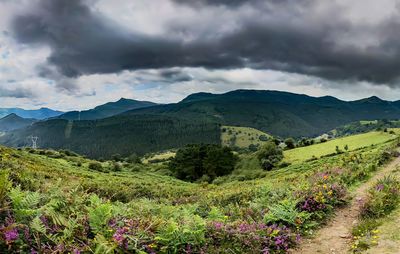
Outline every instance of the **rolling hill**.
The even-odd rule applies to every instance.
[[[115,102],[111,102],[98,106],[93,109],[88,110],[84,111],[73,111],[65,113],[56,118],[62,119],[71,120],[92,120],[105,118],[113,116],[124,112],[130,110],[148,107],[153,106],[158,104],[146,101],[140,101],[129,99],[122,98]]]
[[[14,130],[29,126],[29,125],[33,124],[33,123],[38,120],[32,119],[27,119],[20,117],[17,115],[13,113],[11,114],[6,116],[0,119],[0,130],[1,132],[5,132]]]
[[[360,100],[347,102],[330,96],[318,97],[313,97],[305,95],[276,91],[237,90],[223,94],[200,93],[191,95],[178,103],[158,106],[130,111],[124,114],[152,114],[176,116],[192,119],[205,119],[224,125],[251,127],[276,136],[288,137],[315,136],[351,122],[363,120],[390,119],[400,119],[400,102],[391,102],[382,100],[376,97],[372,97]]]
[[[109,156],[114,153],[126,154],[135,152],[140,154],[174,148],[190,143],[220,143],[220,126],[235,126],[250,127],[275,136],[288,137],[316,136],[349,123],[362,120],[395,119],[400,119],[400,102],[391,102],[372,97],[355,101],[343,101],[330,96],[318,97],[275,91],[237,90],[223,94],[198,93],[190,95],[179,103],[159,105],[131,110],[115,116],[98,120],[79,121],[53,120],[43,121],[23,129],[10,132],[0,138],[1,143],[11,146],[25,146],[26,138],[33,133],[40,138],[40,147],[67,148],[93,157]],[[122,100],[118,103],[125,104],[127,100]],[[106,104],[108,107],[113,104]]]
[[[10,114],[15,114],[23,118],[31,118],[41,120],[50,118],[55,117],[62,114],[64,112],[54,110],[47,108],[42,108],[35,110],[27,110],[19,108],[0,108],[0,118],[4,117]]]

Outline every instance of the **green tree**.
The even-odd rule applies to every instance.
[[[270,170],[277,166],[279,162],[283,159],[283,154],[282,149],[281,149],[273,142],[267,142],[260,150],[258,153],[258,158],[264,170]]]
[[[232,172],[237,161],[237,156],[233,154],[232,150],[227,147],[223,147],[219,145],[201,144],[203,145],[189,145],[177,151],[175,158],[172,159],[169,165],[172,172],[174,172],[175,176],[179,179],[187,181],[195,181],[201,178],[211,181],[217,177],[220,176],[226,175]]]
[[[295,142],[293,138],[286,138],[284,142],[286,146],[288,149],[292,149],[295,148],[296,144],[295,146]]]

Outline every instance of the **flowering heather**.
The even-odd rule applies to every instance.
[[[227,224],[220,222],[213,222],[208,225],[207,236],[209,240],[209,245],[213,246],[233,244],[239,248],[243,248],[246,250],[252,250],[264,253],[284,253],[298,241],[300,237],[292,233],[290,229],[284,226],[272,225],[267,225],[263,223],[250,223],[244,222],[232,224]]]
[[[6,242],[9,243],[10,243],[18,239],[19,238],[19,234],[16,228],[11,228],[13,229],[6,230],[4,233],[4,237]]]

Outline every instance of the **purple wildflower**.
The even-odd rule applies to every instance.
[[[4,236],[7,243],[13,242],[14,241],[18,239],[19,235],[19,234],[16,228],[13,228],[4,232]]]
[[[384,185],[383,184],[380,184],[376,185],[376,190],[378,191],[382,191],[384,189]]]

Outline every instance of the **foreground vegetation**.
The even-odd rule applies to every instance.
[[[95,162],[66,151],[53,151],[17,150],[0,147],[0,173],[0,249],[10,252],[52,253],[56,252],[85,253],[283,253],[296,246],[302,236],[312,235],[337,206],[345,204],[348,199],[347,189],[357,183],[364,180],[391,159],[391,151],[398,143],[392,139],[372,146],[295,164],[276,170],[264,171],[263,178],[241,182],[228,180],[218,185],[218,177],[212,185],[205,182],[195,183],[185,182],[168,175],[168,167],[161,164],[144,165],[136,162]],[[243,157],[238,160],[245,160],[250,157]],[[239,161],[237,168],[244,164]]]

